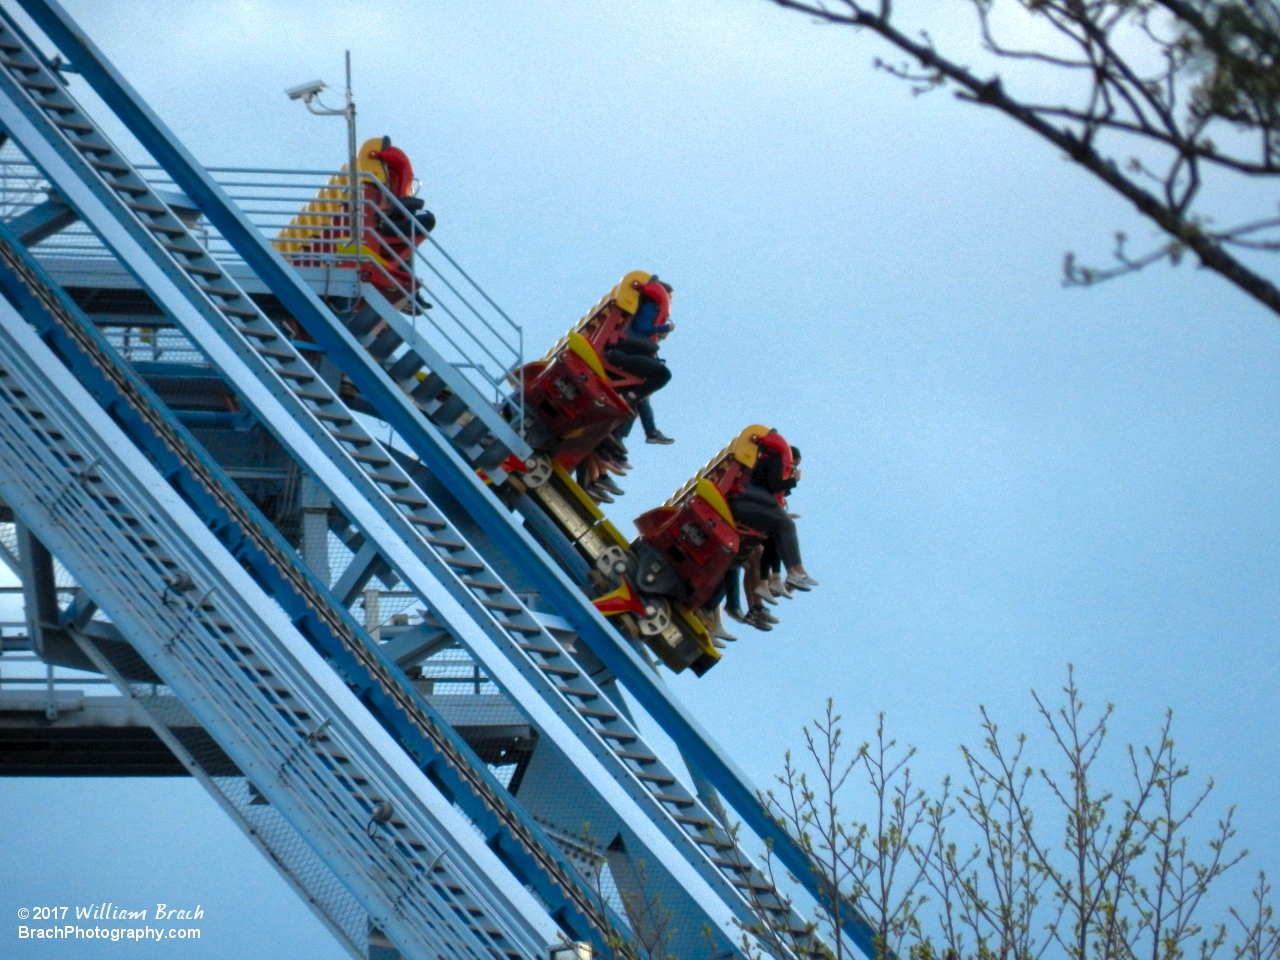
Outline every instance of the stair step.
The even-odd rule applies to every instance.
[[[88,164],[99,170],[103,170],[115,173],[127,173],[131,172],[129,167],[119,163],[94,159],[90,159]]]
[[[52,110],[63,114],[74,113],[76,108],[68,104],[64,104],[50,101],[42,98],[35,98],[36,105],[46,110]]]
[[[377,310],[367,305],[347,322],[347,326],[349,330],[356,339],[360,340],[366,336],[380,320]]]
[[[105,155],[113,152],[113,148],[107,145],[103,144],[94,143],[73,137],[68,137],[68,142],[79,151]],[[167,212],[167,210],[163,210],[160,212]]]
[[[423,536],[425,541],[434,546],[454,552],[466,549],[466,544],[458,541],[447,540],[431,536]],[[518,610],[522,608],[517,607],[513,609]]]
[[[280,339],[280,335],[273,330],[261,330],[255,326],[244,326],[244,324],[233,324],[236,328],[236,332],[242,335],[242,337],[251,337],[261,340],[265,343]],[[202,269],[193,264],[186,264],[186,268],[193,271]]]
[[[178,236],[187,235],[186,227],[154,222],[149,222],[144,225],[153,232],[166,234],[172,236]]]
[[[393,502],[403,504],[415,509],[419,509],[431,506],[429,502],[420,498],[396,494],[392,494],[387,497]]]
[[[465,448],[476,444],[489,434],[489,428],[478,415],[460,431],[453,439],[454,443]]]
[[[375,482],[379,483],[399,489],[410,485],[410,481],[402,477],[393,476],[384,474],[373,473],[369,473],[368,477]]]
[[[547,647],[532,643],[522,641],[519,645],[525,651],[547,657],[558,656],[563,652],[559,649]],[[602,718],[616,719],[616,714],[602,714]]]
[[[254,348],[261,356],[285,362],[290,362],[296,359],[296,356],[292,353],[285,351],[277,350],[259,345]]]
[[[499,610],[512,613],[519,613],[524,609],[519,604],[515,604],[508,601],[498,600],[494,600],[485,598],[480,601],[487,609]]]
[[[581,675],[581,671],[575,668],[569,667],[561,667],[550,664],[539,664],[539,668],[545,673],[551,675],[561,677],[565,679],[571,679]]]
[[[647,765],[657,762],[657,757],[652,755],[642,754],[624,750],[614,751],[618,757]]]
[[[536,635],[542,633],[542,628],[538,626],[519,624],[504,620],[498,620],[498,624],[507,630],[520,633],[527,635]]]
[[[127,207],[136,211],[149,214],[160,215],[165,215],[169,213],[168,208],[131,200],[123,201]]]
[[[424,360],[415,352],[411,350],[395,361],[388,371],[389,375],[394,382],[401,383],[410,379],[424,367]]]
[[[200,281],[196,281],[196,286],[203,292],[212,296],[216,296],[230,300],[242,299],[243,295],[237,290],[211,285]]]
[[[118,181],[104,176],[103,181],[109,188],[117,191],[128,193],[135,196],[139,195],[143,195],[149,192],[149,188],[141,185],[129,184]],[[63,121],[54,121],[60,123]]]
[[[608,729],[596,729],[596,733],[602,737],[614,740],[620,743],[632,743],[639,739],[637,735],[623,731],[616,731]]]
[[[381,364],[403,341],[395,331],[388,327],[382,331],[374,338],[373,342],[366,347],[367,351]]]
[[[677,796],[668,794],[654,793],[653,797],[663,803],[669,803],[681,807],[690,807],[695,805],[696,801],[689,797]]]
[[[200,258],[206,255],[206,251],[201,248],[177,244],[167,241],[161,240],[160,244],[163,248],[173,253],[183,255],[190,258]]]
[[[701,835],[693,835],[691,838],[697,843],[708,846],[712,846],[715,850],[725,850],[733,848],[733,844],[726,840],[714,837],[709,837]]]
[[[737,888],[765,894],[775,893],[774,888],[767,885],[763,885],[750,881],[736,878],[730,880],[731,884]]]
[[[741,873],[749,873],[754,871],[753,867],[750,863],[742,861],[732,861],[717,857],[711,857],[711,862],[722,869],[729,869]]]
[[[431,530],[438,530],[443,529],[448,525],[442,521],[429,517],[422,516],[414,514],[406,514],[405,519],[414,524],[425,527]]]
[[[410,392],[410,397],[419,402],[427,402],[437,397],[445,388],[446,384],[443,378],[432,372],[415,387]]]
[[[714,823],[704,818],[696,817],[691,817],[678,813],[671,814],[671,818],[677,822],[696,827],[701,830],[714,827]],[[759,890],[768,890],[768,887],[760,887]]]
[[[476,571],[485,569],[485,565],[479,562],[459,557],[446,556],[442,558],[448,565],[462,569]]]
[[[353,422],[352,418],[346,415],[329,413],[322,411],[313,411],[313,414],[319,419],[342,426],[348,425]]]
[[[610,711],[594,709],[579,705],[577,709],[579,713],[586,717],[597,719],[606,722],[612,722],[618,720],[618,714]],[[667,778],[663,778],[665,783]]]
[[[594,691],[557,685],[556,688],[559,692],[567,697],[572,697],[576,699],[587,701],[599,698],[599,694]]]
[[[452,394],[431,416],[432,421],[441,425],[454,423],[467,409],[466,402],[460,397]]]
[[[331,436],[340,441],[358,446],[365,446],[369,445],[373,442],[372,438],[365,435],[360,435],[343,432],[339,430],[330,432]]]

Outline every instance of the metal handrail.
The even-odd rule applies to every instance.
[[[377,271],[379,280],[397,290],[410,305],[418,289],[435,306],[429,311],[406,309],[415,328],[500,408],[507,404],[519,408],[512,426],[522,432],[524,416],[515,373],[524,363],[523,329],[435,238],[423,231],[409,210],[379,181],[365,173],[364,184],[376,188],[377,203],[363,197],[361,212],[367,238],[371,233],[404,243],[407,253],[402,259],[385,247],[378,250],[387,266],[362,256],[362,265]],[[336,250],[338,245],[350,245],[348,197],[322,199],[326,209],[307,212],[306,208],[340,171],[301,168],[277,170],[245,167],[213,167],[208,170],[262,232],[280,247],[289,240],[278,236],[304,211],[312,219],[321,249],[297,252],[281,249],[286,260],[297,265],[352,272],[353,254]],[[10,147],[0,157],[0,210],[11,216],[42,202],[49,186],[37,168]],[[36,249],[46,258],[74,258],[86,261],[111,261],[113,257],[85,225],[76,224],[41,242]],[[220,261],[233,265],[241,260],[219,233],[199,217],[199,230],[209,252]],[[138,170],[161,190],[175,190],[172,180],[156,165],[139,165]],[[406,282],[392,271],[413,279]],[[393,223],[391,212],[401,220]]]

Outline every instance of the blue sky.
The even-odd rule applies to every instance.
[[[1036,728],[1030,689],[1053,695],[1073,662],[1087,702],[1116,704],[1114,747],[1153,736],[1165,708],[1173,708],[1179,749],[1198,777],[1217,780],[1215,815],[1233,802],[1253,871],[1280,862],[1270,811],[1280,806],[1276,720],[1280,329],[1275,318],[1205,271],[1162,267],[1091,290],[1061,288],[1063,253],[1104,260],[1115,228],[1146,239],[1151,231],[1098,185],[1008,123],[938,93],[920,98],[870,68],[876,44],[755,2],[441,3],[371,9],[344,3],[68,3],[68,8],[199,158],[214,165],[335,167],[344,154],[342,123],[309,116],[281,90],[317,76],[340,82],[343,48],[353,49],[362,137],[387,133],[414,158],[441,240],[525,327],[529,354],[539,354],[629,269],[649,269],[674,284],[677,331],[663,346],[675,379],[655,400],[659,423],[678,443],[635,450],[636,467],[611,515],[622,524],[662,500],[747,422],[771,423],[805,451],[805,481],[794,497],[807,566],[822,587],[778,609],[785,622],[768,636],[747,630],[708,677],[675,680],[681,697],[760,784],[830,695],[856,741],[871,735],[881,710],[895,736],[918,747],[917,774],[929,784],[960,768],[959,743],[977,743],[979,703],[1011,730]],[[336,956],[338,949],[192,782],[0,781],[0,860],[9,865],[0,906],[60,898],[202,900],[217,938],[189,955]]]

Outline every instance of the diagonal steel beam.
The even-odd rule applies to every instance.
[[[74,210],[55,193],[50,193],[48,199],[13,218],[6,224],[26,246],[32,246],[57,233],[76,222],[78,218]]]

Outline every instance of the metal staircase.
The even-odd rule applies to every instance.
[[[148,663],[262,793],[308,842],[381,928],[410,954],[463,950],[468,956],[490,958],[536,957],[557,936],[546,912],[509,874],[429,779],[403,755],[286,616],[165,481],[7,301],[0,302],[0,445],[7,454],[2,489],[6,499],[106,611]]]
[[[321,913],[353,952],[365,956],[352,903],[404,953],[537,957],[559,937],[589,940],[606,952],[642,933],[627,896],[660,896],[675,918],[672,954],[728,956],[764,910],[798,934],[806,928],[708,807],[716,798],[688,791],[639,733],[618,690],[619,683],[668,731],[690,762],[798,878],[817,893],[817,879],[746,780],[494,493],[508,456],[530,456],[499,389],[496,406],[459,360],[447,356],[415,317],[399,313],[367,283],[340,319],[187,153],[55,3],[23,0],[24,9],[166,171],[192,208],[182,209],[115,148],[72,97],[64,78],[6,13],[0,23],[0,124],[57,193],[12,223],[33,244],[79,218],[236,397],[244,420],[261,427],[320,495],[311,508],[321,526],[296,548],[276,531],[43,269],[15,233],[0,226],[0,401],[0,440],[13,451],[0,468],[0,492],[142,658],[103,646],[74,611],[52,614],[92,664],[144,707],[155,729],[252,835],[259,793],[279,816],[286,842],[258,841],[313,903],[343,903]],[[512,797],[410,674],[450,643],[463,647],[515,713],[537,732],[537,746]],[[424,622],[379,645],[346,609],[374,577],[399,584],[425,607]],[[242,784],[224,787],[182,744],[167,713],[176,697],[234,763]],[[191,209],[203,215],[310,340],[270,316],[196,230]],[[591,893],[598,876],[564,854],[585,810],[604,843],[618,897]],[[306,547],[327,529],[352,551],[348,564],[334,575]],[[147,668],[174,694],[167,703],[144,702],[133,678]],[[868,925],[854,912],[845,931],[865,951],[871,944]],[[394,431],[408,450],[378,440],[370,416]]]

